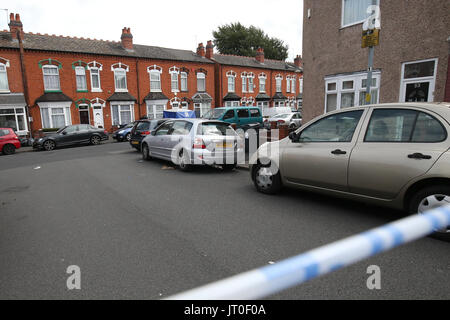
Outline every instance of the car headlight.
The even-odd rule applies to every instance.
[[[126,131],[122,130],[118,132],[120,133],[118,134],[122,134]]]
[[[38,142],[42,142],[43,140],[43,138],[39,138],[38,141]]]

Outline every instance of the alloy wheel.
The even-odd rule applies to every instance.
[[[268,167],[260,167],[256,173],[256,175],[255,179],[258,186],[262,189],[268,189],[272,186],[273,182],[273,174],[270,168]]]
[[[55,143],[53,141],[49,140],[45,142],[44,145],[44,149],[47,151],[52,151],[55,147]]]
[[[418,212],[419,214],[423,214],[428,211],[432,210],[445,205],[450,205],[450,196],[448,195],[438,194],[434,194],[426,197],[420,201],[418,208]],[[446,229],[435,230],[435,232],[445,234],[450,234],[450,228],[444,228]]]

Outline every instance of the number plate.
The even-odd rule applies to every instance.
[[[139,141],[132,141],[132,144],[135,145],[139,145]]]
[[[233,148],[233,143],[217,143],[216,146],[216,148]]]

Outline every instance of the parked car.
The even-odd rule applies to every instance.
[[[17,149],[21,148],[21,144],[19,139],[13,129],[9,128],[0,128],[0,152],[1,152],[5,155],[10,155],[15,153],[16,149]]]
[[[112,138],[117,141],[120,142],[126,141],[130,141],[131,137],[131,131],[135,124],[135,122],[128,124],[113,132]]]
[[[109,139],[108,132],[103,129],[99,129],[92,126],[84,124],[74,125],[64,127],[60,129],[54,134],[48,134],[41,138],[35,140],[33,144],[33,149],[42,149],[47,151],[51,151],[58,147],[65,146],[80,144],[90,144],[97,145],[104,141]]]
[[[221,108],[215,108],[210,110],[202,119],[216,120],[226,122],[231,124],[235,124],[237,128],[246,128],[251,127],[255,125],[263,125],[263,118],[260,109],[257,107],[225,107]]]
[[[130,139],[129,141],[131,146],[139,151],[141,150],[141,143],[143,139],[147,136],[154,130],[167,120],[168,119],[163,119],[161,120],[140,120],[136,122],[131,130],[130,135],[131,133]]]
[[[165,122],[149,135],[142,140],[142,155],[144,160],[149,160],[155,158],[171,161],[184,171],[188,171],[197,165],[219,165],[226,171],[232,170],[236,167],[239,157],[239,153],[243,152],[243,141],[229,124],[224,122],[198,119],[186,119],[182,120],[169,120]]]
[[[350,108],[333,112],[316,118],[281,141],[265,144],[259,148],[259,156],[254,157],[250,166],[251,177],[257,190],[263,193],[272,194],[278,192],[282,186],[286,186],[315,191],[401,209],[413,214],[422,213],[430,209],[450,203],[450,104],[404,103],[397,103]],[[441,239],[450,240],[450,227],[435,234]]]
[[[269,124],[272,122],[276,122],[281,125],[288,125],[291,130],[294,130],[300,128],[302,124],[302,116],[300,112],[296,112],[292,113],[288,113],[278,114],[265,120],[264,122]]]

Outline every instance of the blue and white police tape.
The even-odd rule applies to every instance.
[[[292,258],[220,281],[167,298],[171,300],[242,300],[263,298],[320,276],[337,270],[398,246],[424,237],[437,230],[441,230],[450,226],[450,206],[444,206],[420,215],[415,215],[367,232],[333,243]]]

